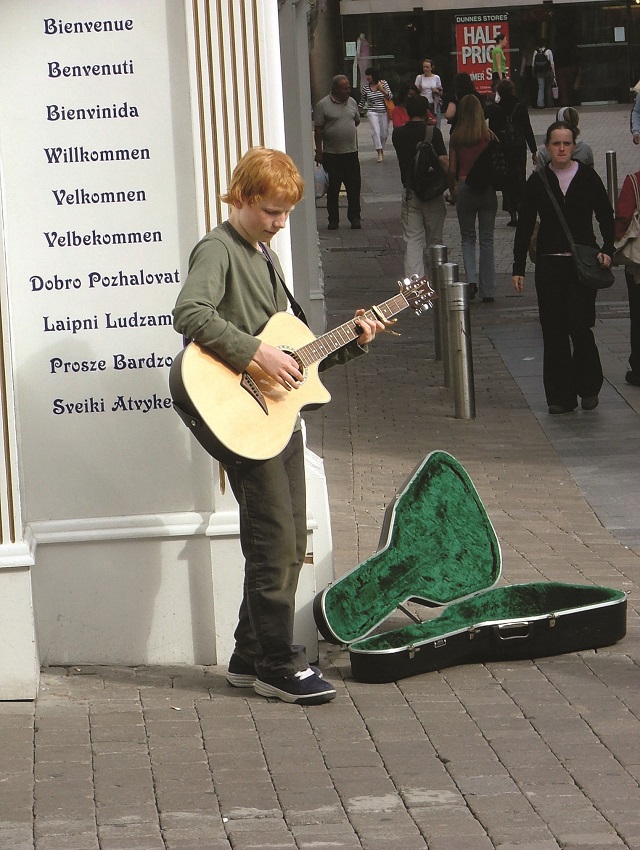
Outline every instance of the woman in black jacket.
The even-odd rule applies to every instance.
[[[587,288],[578,278],[567,238],[540,174],[535,171],[526,183],[514,242],[513,285],[517,292],[523,292],[527,252],[537,217],[541,220],[537,237],[535,282],[544,344],[543,381],[550,414],[568,413],[576,409],[580,396],[584,411],[597,408],[603,377],[599,354],[592,330],[595,323],[596,290]],[[597,247],[592,221],[594,213],[598,221],[603,243],[598,259],[604,267],[609,267],[613,256],[614,222],[613,212],[605,187],[594,169],[572,160],[576,137],[574,128],[563,122],[555,122],[548,127],[545,143],[552,159],[544,170],[549,185],[563,212],[575,243]]]
[[[516,226],[519,203],[526,179],[526,151],[528,146],[533,158],[534,166],[537,147],[526,106],[520,102],[516,96],[514,83],[510,80],[504,79],[498,83],[497,92],[500,97],[499,102],[490,104],[487,108],[489,127],[499,139],[506,156],[509,172],[509,186],[503,193],[503,208],[510,212],[509,226]]]

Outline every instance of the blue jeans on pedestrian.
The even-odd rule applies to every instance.
[[[553,106],[552,87],[552,76],[550,71],[542,75],[537,75],[538,92],[537,97],[537,108],[544,108],[546,105]]]
[[[497,209],[497,198],[495,190],[491,187],[482,192],[474,191],[462,181],[457,186],[456,208],[461,235],[463,257],[467,283],[477,285],[480,297],[495,297],[494,232]],[[479,263],[476,265],[476,218],[478,223]]]

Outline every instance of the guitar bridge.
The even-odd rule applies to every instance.
[[[260,406],[265,414],[269,416],[269,412],[266,401],[261,391],[255,381],[248,372],[244,371],[242,375],[241,383],[241,387],[249,393]]]

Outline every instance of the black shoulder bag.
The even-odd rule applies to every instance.
[[[611,287],[615,280],[613,273],[610,268],[603,267],[598,260],[598,254],[602,252],[596,247],[576,244],[557,200],[548,182],[545,167],[538,172],[538,173],[550,198],[569,243],[571,252],[580,282],[589,289],[602,289]]]

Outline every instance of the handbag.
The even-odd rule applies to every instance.
[[[489,144],[477,158],[466,177],[466,183],[473,191],[484,192],[490,186],[497,190],[505,189],[509,182],[509,175],[507,159],[505,153],[496,136],[492,132]]]
[[[385,106],[388,117],[390,121],[395,108],[395,104],[393,100],[393,97],[386,81],[381,81],[379,82],[384,83],[387,88],[387,91],[382,90],[384,98]]]
[[[640,193],[637,180],[635,174],[629,174],[631,180],[635,197],[635,209],[633,215],[625,233],[621,238],[614,243],[615,248],[614,261],[617,265],[625,266],[629,265],[634,266],[640,266],[640,239],[637,238],[640,234]]]
[[[547,180],[546,169],[542,169],[538,173],[550,198],[569,243],[572,256],[580,282],[590,289],[601,289],[611,287],[615,280],[613,273],[610,268],[603,267],[598,260],[598,255],[601,251],[596,247],[576,244],[557,200]]]
[[[387,98],[385,95],[384,101],[387,114],[388,118],[391,119],[395,109],[395,105],[392,98]]]
[[[552,83],[552,96],[555,101],[559,98],[559,87],[555,78],[554,79]]]

